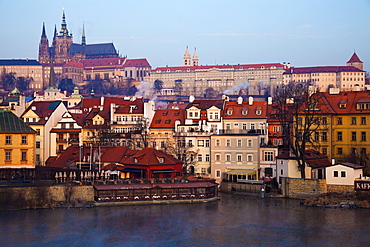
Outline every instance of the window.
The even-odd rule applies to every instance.
[[[21,144],[27,144],[27,136],[22,136]]]
[[[339,147],[337,149],[337,154],[341,155],[342,153],[343,155],[343,148]]]
[[[247,124],[245,123],[243,123],[242,128],[243,130],[247,130]]]
[[[352,132],[351,133],[351,141],[356,141],[356,132],[354,131]]]
[[[342,117],[338,117],[337,120],[337,125],[342,125]]]
[[[273,128],[273,132],[277,132],[277,133],[281,132],[281,126],[274,126]]]
[[[231,145],[231,140],[226,140],[226,147],[230,147]]]
[[[226,130],[231,130],[231,125],[230,124],[226,124]]]
[[[242,140],[240,139],[238,140],[237,141],[237,147],[242,147]]]
[[[341,171],[341,177],[346,177],[346,171]]]
[[[366,141],[366,132],[364,131],[362,132],[361,133],[361,141]]]
[[[226,154],[226,161],[229,162],[231,161],[231,155],[230,154]]]
[[[21,159],[22,161],[26,161],[27,159],[27,151],[22,151],[21,154]]]
[[[215,161],[220,161],[220,154],[216,154],[215,158],[217,160]]]
[[[319,132],[315,132],[314,135],[314,141],[319,141]]]
[[[338,171],[333,171],[333,177],[338,177]]]
[[[242,154],[237,154],[237,161],[240,162],[242,161]]]
[[[366,125],[366,117],[361,117],[361,125]]]
[[[206,162],[210,162],[210,155],[208,154],[205,155],[205,160]]]
[[[198,143],[198,147],[204,147],[204,140],[199,140],[197,141]]]
[[[274,152],[272,151],[265,151],[264,154],[264,160],[267,161],[274,161],[274,154],[273,156]]]
[[[221,176],[221,171],[220,170],[216,170],[216,178],[220,178]]]
[[[322,153],[323,155],[327,155],[327,148],[322,148]]]
[[[152,147],[155,148],[156,148],[157,145],[156,141],[153,141],[152,143]]]
[[[321,138],[323,142],[326,141],[327,141],[327,132],[322,132],[321,134]]]
[[[116,120],[117,122],[121,122],[122,121],[122,117],[120,116],[116,116]]]
[[[252,162],[253,160],[253,156],[251,155],[247,155],[247,160],[248,162]]]
[[[322,117],[321,121],[322,119],[321,124],[323,125],[327,125],[327,118],[326,117]]]
[[[36,143],[36,148],[40,148],[40,142],[38,140]]]
[[[202,167],[201,169],[201,173],[204,174],[208,173],[207,172],[206,168]]]
[[[7,145],[11,145],[12,144],[12,140],[11,136],[6,136],[5,140],[5,144]]]
[[[342,132],[337,132],[337,141],[342,141],[343,140],[342,136]]]
[[[205,147],[210,147],[210,140],[206,140],[205,143]]]
[[[219,148],[220,144],[220,140],[218,138],[216,141],[216,146],[218,146]]]
[[[351,117],[351,123],[352,125],[356,125],[356,117]]]
[[[284,171],[283,173],[283,169],[281,169],[281,173],[280,171],[281,175],[283,175]]]
[[[36,135],[40,135],[40,129],[35,129],[37,133],[36,134]]]
[[[202,162],[203,161],[203,157],[202,154],[198,154],[198,162]]]
[[[161,148],[165,148],[165,141],[161,141],[160,146],[161,144]]]
[[[193,143],[191,139],[190,141],[189,139],[188,144],[189,147],[193,147]]]
[[[252,144],[252,140],[249,140],[247,141],[248,145],[247,143],[248,147],[252,147],[253,145]]]
[[[255,124],[253,123],[250,124],[250,129],[253,130],[255,129]]]
[[[159,159],[159,163],[164,163],[164,158],[162,157],[160,158]]]
[[[11,161],[11,151],[5,151],[5,161]]]

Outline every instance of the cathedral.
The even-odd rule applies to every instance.
[[[52,61],[57,64],[61,64],[67,62],[80,62],[80,60],[88,59],[111,58],[118,58],[119,56],[115,48],[113,43],[90,44],[86,44],[86,40],[84,26],[83,27],[82,35],[81,44],[73,43],[73,39],[72,32],[68,32],[65,14],[63,9],[61,28],[58,33],[55,25],[53,40],[50,48],[49,43],[46,33],[45,28],[45,24],[43,24],[41,38],[39,46],[39,50],[38,61],[42,64],[47,64]]]

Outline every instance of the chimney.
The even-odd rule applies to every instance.
[[[189,103],[192,103],[195,99],[196,98],[192,95],[190,95],[189,98]]]
[[[290,63],[287,63],[287,68],[289,69],[291,67]]]
[[[335,165],[335,159],[332,159],[332,165]]]
[[[104,98],[105,97],[101,96],[100,105],[103,106],[104,106]]]
[[[272,105],[272,97],[268,97],[268,105]]]
[[[239,105],[241,105],[243,101],[243,97],[239,96],[241,97],[238,97],[237,101]]]
[[[249,98],[249,104],[250,106],[253,105],[253,97],[251,95]]]
[[[110,121],[114,121],[113,116],[114,116],[115,108],[115,103],[111,103],[110,106]]]

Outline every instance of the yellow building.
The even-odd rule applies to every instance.
[[[36,131],[30,127],[10,111],[0,111],[0,168],[35,168],[35,157]]]

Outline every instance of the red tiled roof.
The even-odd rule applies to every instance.
[[[184,123],[185,115],[185,110],[183,109],[157,109],[155,113],[151,123],[150,128],[156,129],[160,128],[167,129],[174,129],[175,127],[175,123],[178,119],[180,121],[180,125]]]
[[[28,124],[37,125],[41,125],[45,124],[56,108],[61,104],[62,104],[62,101],[33,101],[32,103],[25,111],[21,116],[21,118],[30,110],[31,110],[41,119],[37,122],[33,122]],[[32,110],[33,107],[36,110]]]
[[[74,62],[70,61],[71,62],[68,62],[62,66],[65,67],[81,67],[82,69],[83,65],[83,64],[78,62]]]
[[[287,69],[283,74],[297,74],[316,73],[327,73],[346,72],[363,72],[363,71],[359,69],[352,66],[320,66],[316,67],[296,67]]]
[[[251,64],[231,65],[212,65],[192,66],[186,66],[166,67],[158,67],[153,70],[155,72],[169,72],[180,71],[185,72],[189,70],[190,71],[202,70],[217,69],[241,70],[252,69],[259,69],[263,67],[266,69],[270,69],[272,67],[280,68],[284,68],[284,65],[279,63],[268,63],[264,64]]]
[[[85,69],[90,68],[97,67],[101,68],[102,67],[109,68],[113,67],[118,67],[122,66],[126,59],[125,57],[121,58],[109,58],[95,59],[91,59],[81,60],[81,62],[85,68]]]
[[[202,110],[206,110],[214,106],[220,109],[221,110],[223,110],[224,104],[224,100],[212,99],[195,99],[195,100],[187,105],[186,109],[188,109],[192,107],[193,106],[197,108]]]
[[[354,52],[350,59],[347,63],[363,63],[359,58],[357,54],[355,53],[357,52]]]
[[[153,148],[144,148],[131,156],[127,159],[123,161],[122,159],[121,164],[142,165],[146,166],[151,165],[173,165],[182,163],[181,161],[168,154],[167,154],[160,150],[157,150]],[[163,158],[163,162],[161,164],[160,162],[160,158]]]
[[[132,104],[132,102],[135,102],[135,104],[141,104],[142,101],[143,103],[143,99],[141,98],[137,98],[137,99],[133,101],[129,100],[125,100],[124,98],[108,98],[104,97],[104,102],[103,104],[104,108],[109,108],[111,104],[115,104],[116,106],[121,105],[125,105]],[[101,98],[83,98],[81,101],[80,105],[82,110],[90,108],[92,108],[95,106],[100,106],[101,102]]]
[[[144,58],[140,59],[126,59],[125,64],[124,62],[124,67],[151,67],[148,61]]]
[[[338,94],[331,94],[327,92],[323,92],[321,93],[323,97],[326,101],[326,104],[323,104],[323,107],[327,106],[326,107],[331,110],[332,113],[340,114],[359,113],[360,113],[367,110],[357,110],[356,104],[359,103],[365,103],[370,102],[370,92],[368,91],[342,91]],[[346,102],[344,108],[340,108],[341,102],[343,103]]]
[[[242,104],[238,104],[238,102],[226,102],[225,104],[225,108],[223,118],[226,119],[245,119],[254,118],[252,119],[261,118],[266,118],[267,116],[267,102],[265,101],[254,101],[252,105],[249,105],[249,102],[242,102]],[[261,115],[257,115],[257,110],[261,111]],[[243,111],[246,111],[247,115],[242,115]],[[228,114],[231,113],[231,115]]]
[[[181,103],[175,102],[170,102],[169,104],[168,102],[167,109],[175,109],[177,108],[182,109],[186,109],[186,108],[188,104],[189,103],[179,102]]]
[[[122,105],[122,103],[116,106],[115,111],[115,113],[122,114],[144,114],[144,102],[142,98],[138,98],[133,101],[126,100]],[[135,108],[132,107],[135,106]],[[132,112],[131,110],[132,108]]]

